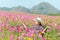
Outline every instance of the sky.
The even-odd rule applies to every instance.
[[[47,2],[54,6],[56,8],[60,10],[60,0],[0,0],[0,7],[10,7],[8,8],[13,7],[15,7],[20,5],[23,6],[27,8],[31,8],[36,5],[42,2]]]

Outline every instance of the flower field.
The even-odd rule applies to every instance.
[[[45,40],[60,40],[60,16],[53,16],[41,15],[33,14],[21,13],[17,12],[19,13],[10,12],[6,12],[2,11],[0,13],[0,40],[41,40],[42,39],[43,40],[43,38],[40,37],[42,36],[38,35],[40,34],[36,35],[33,30],[32,30],[28,28],[32,27],[33,23],[33,20],[31,19],[36,18],[38,17],[42,19],[42,24],[46,26],[44,27],[49,26],[51,27],[51,31],[47,32],[46,32],[44,36]],[[21,24],[23,23],[27,25],[27,26],[26,30],[23,25]],[[48,30],[47,29],[47,31],[48,31]]]

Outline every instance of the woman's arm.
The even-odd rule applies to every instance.
[[[22,23],[25,29],[28,27],[23,23]]]
[[[48,28],[52,28],[48,26],[42,31],[42,33],[46,33],[45,32]]]

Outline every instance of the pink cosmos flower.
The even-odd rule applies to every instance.
[[[29,31],[27,34],[28,37],[33,37],[34,31]]]
[[[15,29],[12,25],[10,28],[10,31],[14,31]]]
[[[10,25],[9,24],[5,24],[4,27],[4,29],[8,29]]]
[[[22,36],[24,37],[28,35],[26,33],[22,33],[21,37]]]
[[[1,24],[0,22],[0,29],[3,25],[2,22]]]
[[[10,40],[13,40],[13,36],[14,37],[12,33],[10,36]]]
[[[29,29],[27,28],[24,30],[27,32],[29,32]]]
[[[43,38],[42,36],[42,40],[45,40],[44,36]]]
[[[38,35],[41,40],[45,40],[44,36],[43,38],[41,34]]]
[[[18,37],[17,40],[20,40],[20,37]]]
[[[4,33],[0,34],[0,38],[1,38],[5,35],[3,34]]]
[[[60,25],[57,25],[55,29],[57,30],[60,29]]]
[[[20,32],[21,31],[20,26],[17,26],[16,32]]]

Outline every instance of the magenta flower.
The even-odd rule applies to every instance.
[[[14,31],[15,29],[12,25],[10,28],[10,31]]]
[[[19,32],[21,31],[20,26],[17,26],[17,29],[14,31]]]
[[[2,22],[1,24],[0,22],[0,29],[3,25]]]
[[[44,36],[43,38],[42,36],[42,40],[45,40]]]
[[[14,37],[12,33],[10,36],[10,40],[13,40],[13,36]]]
[[[22,36],[24,37],[28,35],[26,33],[22,33],[21,37]]]
[[[8,30],[6,29],[8,29],[10,25],[9,24],[5,24],[4,27],[4,29]]]
[[[17,40],[20,40],[20,37],[18,37]]]
[[[29,32],[27,34],[28,37],[33,37],[34,31],[30,31],[29,29]]]
[[[25,31],[28,32],[29,32],[29,28],[26,28]]]
[[[0,38],[1,38],[5,35],[3,34],[4,33],[0,34]]]
[[[38,36],[41,40],[45,40],[45,38],[41,36],[43,35],[39,34]]]
[[[57,25],[55,29],[57,30],[60,29],[60,25]]]

